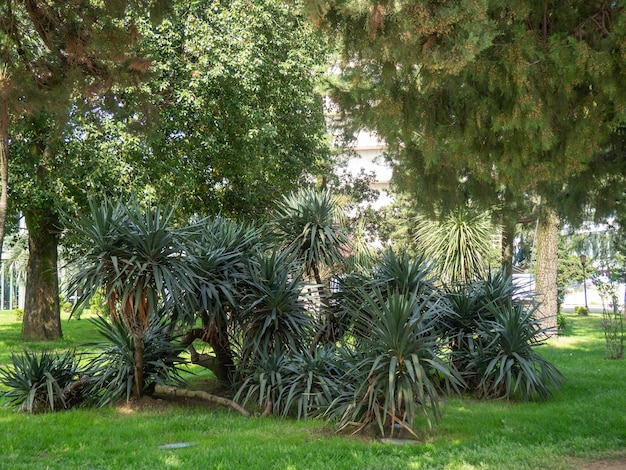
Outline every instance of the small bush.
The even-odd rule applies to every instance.
[[[575,313],[580,316],[587,316],[589,315],[589,311],[588,307],[584,306],[578,306],[576,307],[575,308]]]
[[[244,371],[244,379],[239,386],[234,399],[244,405],[255,402],[259,409],[277,416],[296,415],[298,419],[304,419],[322,414],[338,393],[343,372],[338,366],[338,357],[333,347],[320,347],[313,354],[307,351],[300,352],[288,357],[277,351],[267,354],[261,353],[257,360],[255,368]]]
[[[109,317],[109,312],[108,307],[106,303],[105,298],[99,290],[89,301],[89,309],[91,313],[101,317]]]
[[[567,322],[564,316],[559,312],[557,315],[557,327],[558,331],[565,331],[565,330],[567,327]]]
[[[23,321],[24,312],[23,309],[15,309],[14,313],[15,311],[16,320],[19,322]]]
[[[481,378],[477,391],[480,396],[490,398],[511,398],[519,396],[526,401],[538,398],[547,398],[551,396],[550,386],[559,386],[563,377],[556,367],[537,353],[534,348],[542,342],[537,338],[548,337],[534,314],[537,306],[526,308],[524,304],[512,302],[508,305],[504,304],[489,306],[495,319],[481,321],[478,328],[478,340],[473,343],[472,353],[473,359],[469,365]]]
[[[29,412],[36,412],[67,408],[72,407],[80,396],[73,394],[72,386],[77,380],[80,373],[79,366],[79,359],[71,350],[61,355],[52,351],[32,352],[25,350],[21,355],[11,355],[12,368],[0,368],[0,383],[9,389],[1,395],[9,399],[9,405],[19,406],[23,410]]]
[[[382,435],[392,435],[397,426],[413,434],[417,415],[423,415],[430,424],[432,419],[436,420],[440,417],[439,405],[440,381],[457,388],[461,383],[460,378],[441,357],[443,344],[438,336],[437,325],[439,318],[448,307],[446,303],[434,301],[435,292],[429,295],[407,294],[396,291],[391,293],[376,289],[372,292],[363,290],[361,309],[355,313],[355,332],[362,332],[362,336],[344,345],[344,368],[345,374],[340,383],[342,392],[333,402],[326,413],[330,418],[338,420],[340,428],[355,427],[357,432],[371,424],[376,424]]]

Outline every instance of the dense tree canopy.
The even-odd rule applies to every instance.
[[[153,105],[158,108],[159,123],[150,146],[157,172],[168,186],[168,192],[183,195],[181,202],[189,211],[204,213],[222,212],[236,216],[260,217],[274,201],[294,187],[307,174],[315,174],[317,165],[328,156],[323,138],[325,131],[321,99],[314,90],[326,58],[322,46],[311,27],[294,7],[271,0],[258,1],[235,0],[212,2],[180,2],[173,17],[144,33],[144,47],[151,58],[154,78],[149,84]]]
[[[249,2],[186,2],[172,3],[163,11],[156,2],[13,2],[0,9],[2,54],[6,65],[1,97],[7,104],[7,140],[11,164],[11,207],[24,214],[31,241],[24,328],[26,336],[49,338],[61,335],[58,310],[57,248],[64,228],[60,215],[85,206],[88,196],[134,192],[151,199],[169,199],[187,214],[224,212],[234,216],[261,215],[273,198],[297,185],[304,172],[314,171],[316,160],[324,158],[322,105],[314,90],[316,67],[324,56],[319,42],[295,11],[270,1],[261,4]]]
[[[568,194],[592,189],[589,184],[605,184],[605,175],[616,166],[597,157],[607,151],[626,116],[626,93],[621,85],[624,68],[626,14],[620,2],[487,0],[475,2],[420,1],[407,3],[312,1],[307,2],[315,22],[339,36],[344,53],[341,69],[346,84],[335,89],[337,100],[356,124],[374,128],[387,143],[395,165],[395,182],[402,188],[425,194],[422,204],[459,200],[462,196],[476,203],[498,205],[503,225],[503,248],[511,244],[514,228],[529,200],[540,201],[538,286],[551,313],[556,304],[556,263],[547,257],[555,255],[559,215],[580,220],[582,197],[573,202]],[[593,166],[596,172],[585,188],[580,176]]]
[[[57,247],[61,230],[59,218],[59,192],[65,175],[55,172],[62,167],[69,122],[73,111],[96,105],[97,98],[110,94],[115,87],[134,82],[145,72],[146,62],[137,55],[137,31],[132,15],[153,15],[158,9],[160,1],[102,2],[89,1],[79,2],[25,0],[21,1],[7,0],[0,8],[0,54],[3,64],[0,86],[0,156],[2,164],[2,192],[0,196],[0,241],[3,237],[6,217],[9,168],[14,160],[21,160],[12,173],[17,177],[16,196],[11,202],[14,209],[23,212],[29,232],[30,255],[27,270],[27,289],[23,329],[24,336],[36,338],[54,338],[60,336],[57,265]]]
[[[623,24],[626,16],[619,2],[514,2],[494,0],[459,4],[425,1],[383,6],[377,2],[326,2],[317,21],[340,32],[345,53],[343,75],[349,82],[349,93],[338,94],[338,100],[357,122],[375,128],[388,143],[408,186],[415,173],[426,173],[441,182],[440,170],[452,168],[457,178],[469,175],[498,190],[502,186],[517,194],[530,192],[552,194],[556,185],[584,171],[597,153],[603,151],[624,118],[626,95],[620,85],[624,67],[623,55],[626,45]]]

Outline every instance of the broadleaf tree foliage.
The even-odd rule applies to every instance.
[[[87,198],[96,194],[121,195],[133,192],[151,200],[166,199],[177,203],[180,216],[221,212],[237,217],[261,217],[270,200],[297,185],[305,172],[315,172],[316,161],[326,157],[322,137],[324,132],[321,102],[314,90],[317,64],[323,59],[322,46],[296,11],[272,2],[105,2],[10,2],[0,8],[3,57],[7,65],[2,97],[8,99],[10,115],[9,153],[12,163],[11,208],[25,213],[32,246],[32,264],[27,299],[34,301],[26,307],[24,329],[26,336],[49,338],[61,335],[58,304],[57,249],[65,226],[60,216],[87,207]]]
[[[27,168],[14,171],[17,193],[29,195],[12,201],[12,208],[23,211],[30,236],[31,255],[28,266],[27,298],[24,317],[23,332],[27,338],[55,338],[61,335],[58,308],[57,248],[60,229],[55,183],[59,177],[52,172],[63,157],[64,134],[72,108],[91,102],[94,98],[110,92],[115,85],[134,82],[145,71],[146,63],[137,53],[137,30],[130,15],[149,15],[155,13],[164,2],[151,0],[126,2],[7,0],[0,8],[0,53],[3,63],[0,84],[0,157],[2,161],[2,189],[0,200],[0,239],[3,238],[7,207],[9,163],[28,158]],[[19,185],[20,177],[25,177],[26,186]],[[21,153],[15,147],[26,148],[27,153]],[[35,188],[35,194],[26,193],[29,188]]]
[[[273,0],[260,1],[235,0],[212,2],[178,2],[172,18],[144,32],[144,46],[151,58],[154,77],[149,84],[152,103],[158,110],[158,123],[149,146],[154,157],[155,171],[172,192],[185,195],[180,202],[187,210],[203,214],[220,212],[237,217],[260,218],[273,202],[302,182],[304,176],[316,173],[316,169],[328,156],[321,96],[314,90],[326,59],[323,44],[296,8]]]

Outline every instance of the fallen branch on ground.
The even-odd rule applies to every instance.
[[[232,400],[205,392],[200,390],[190,390],[177,388],[172,386],[156,385],[154,391],[158,394],[162,394],[170,396],[180,396],[188,398],[200,398],[207,401],[229,407],[237,411],[247,418],[251,414],[244,408]]]

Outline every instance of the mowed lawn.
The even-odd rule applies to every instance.
[[[525,403],[506,401],[481,401],[469,398],[446,398],[442,406],[443,418],[431,431],[423,424],[419,441],[410,443],[386,443],[371,437],[336,435],[332,424],[320,420],[302,421],[255,417],[245,418],[233,411],[194,404],[172,404],[163,400],[144,407],[121,406],[30,415],[0,406],[0,469],[392,469],[585,469],[595,460],[602,459],[613,465],[626,458],[626,359],[609,361],[604,358],[604,337],[600,327],[601,315],[595,314],[585,318],[566,313],[566,332],[540,348],[542,355],[555,364],[565,376],[565,382],[549,402]],[[50,347],[48,343],[23,343],[20,339],[20,325],[12,312],[1,312],[0,317],[0,364],[7,366],[11,352],[18,352],[24,347],[35,349]],[[65,339],[54,343],[55,348],[83,351],[82,343],[96,338],[88,319],[63,321]]]

